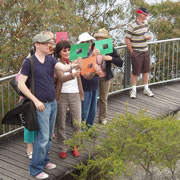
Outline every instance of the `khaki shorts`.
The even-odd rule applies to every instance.
[[[135,75],[139,75],[141,73],[148,73],[150,70],[150,62],[149,53],[147,50],[146,52],[134,51],[131,57],[132,59],[132,73]]]

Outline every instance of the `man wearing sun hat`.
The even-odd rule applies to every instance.
[[[57,62],[57,60],[51,56],[46,54],[50,53],[49,52],[49,43],[52,38],[44,34],[37,34],[32,40],[33,44],[35,48],[35,53],[32,57],[34,62],[34,77],[35,91],[34,96],[31,92],[26,85],[26,81],[30,78],[31,80],[31,72],[30,59],[26,58],[22,66],[21,73],[18,80],[18,87],[26,97],[33,101],[36,108],[37,119],[39,127],[39,130],[37,130],[37,134],[35,138],[33,149],[32,160],[30,164],[30,174],[38,179],[44,179],[48,178],[48,174],[42,171],[45,169],[53,169],[57,166],[49,161],[48,153],[50,149],[50,147],[52,140],[52,136],[54,128],[57,108],[57,104],[55,99],[56,95],[55,89],[53,81],[54,72],[54,68],[58,69],[62,71],[70,71],[74,67],[79,66],[75,64],[71,65],[64,65],[61,63]]]
[[[146,9],[147,8],[141,7],[140,8],[136,10],[137,16],[136,20],[135,20],[129,24],[127,29],[126,36],[126,43],[131,55],[132,61],[132,72],[131,77],[132,89],[130,93],[130,98],[134,99],[135,97],[136,99],[136,87],[138,75],[141,73],[143,74],[144,89],[143,93],[149,97],[153,97],[154,95],[148,86],[149,75],[150,67],[150,61],[148,49],[147,40],[149,40],[153,37],[150,35],[148,35],[148,31],[149,31],[147,23],[145,23],[146,19],[149,14]]]
[[[107,112],[107,101],[108,93],[110,88],[111,82],[112,77],[113,79],[113,74],[111,69],[111,65],[113,64],[119,67],[123,66],[123,62],[115,49],[113,47],[113,51],[111,54],[101,55],[97,56],[97,63],[100,67],[102,72],[99,79],[99,112],[98,119],[99,123],[106,124],[107,122],[106,118]],[[98,40],[108,39],[111,38],[108,31],[104,28],[100,29],[99,29],[97,33],[94,34],[94,37]]]

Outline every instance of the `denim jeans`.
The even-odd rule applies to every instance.
[[[97,89],[93,91],[85,91],[84,94],[84,101],[82,101],[82,121],[86,120],[86,124],[92,126],[94,122],[95,117],[97,109],[97,101],[98,93],[98,89]]]
[[[54,130],[55,122],[56,118],[57,106],[56,100],[53,101],[48,103],[44,103],[45,107],[45,111],[41,112],[37,110],[37,117],[39,128],[39,129],[36,136],[33,147],[33,152],[32,159],[30,165],[30,173],[32,176],[36,176],[37,175],[43,171],[45,166],[48,162],[49,160],[48,156],[48,152],[49,152],[52,140],[52,135]]]

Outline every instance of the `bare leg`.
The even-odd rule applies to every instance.
[[[33,152],[33,144],[31,143],[27,143],[27,154],[29,152]]]
[[[137,77],[139,76],[133,74],[132,72],[131,75],[131,82],[132,86],[136,86],[137,81]]]
[[[143,73],[143,80],[144,84],[148,84],[149,77],[149,73]]]

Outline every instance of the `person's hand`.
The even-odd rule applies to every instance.
[[[100,50],[96,49],[95,48],[94,55],[96,56],[100,55]]]
[[[148,40],[152,39],[152,36],[150,32],[148,32],[144,34],[145,39]]]
[[[72,61],[72,67],[76,69],[77,70],[81,69],[79,70],[81,70],[82,66],[82,58],[80,57],[76,60]]]
[[[43,112],[45,110],[45,106],[41,101],[37,100],[34,102],[34,103],[36,107],[38,110],[38,111]]]
[[[149,36],[145,36],[145,39],[148,40],[152,39],[152,36],[150,34]]]
[[[96,49],[96,47],[94,47],[92,54],[92,56],[96,56],[100,55],[100,50]]]
[[[80,76],[81,71],[79,70],[75,71],[77,72],[72,73],[72,77],[74,78],[78,76]]]
[[[104,57],[103,55],[103,60],[108,61],[112,61],[112,56],[106,55]]]
[[[96,73],[98,76],[101,75],[102,72],[98,65],[96,64],[94,68],[96,72]]]

